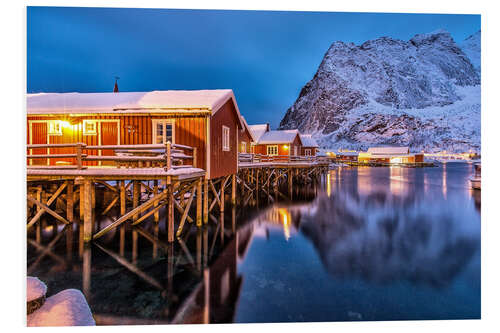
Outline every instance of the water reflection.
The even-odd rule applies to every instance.
[[[189,223],[185,234],[173,244],[167,243],[165,225],[150,221],[139,227],[122,227],[91,245],[84,245],[82,231],[78,224],[64,227],[44,221],[28,235],[28,274],[37,276],[48,283],[50,295],[68,288],[76,288],[84,291],[98,324],[146,324],[359,320],[477,318],[480,313],[480,193],[468,189],[468,166],[448,166],[444,169],[360,168],[340,168],[325,176],[320,189],[295,189],[294,201],[281,200],[260,209],[233,209],[219,216],[211,216],[209,224],[200,229]],[[108,216],[96,219],[103,226],[112,221]],[[160,221],[165,218],[164,211],[160,210]]]

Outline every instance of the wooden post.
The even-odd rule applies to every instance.
[[[294,198],[293,197],[293,178],[291,169],[289,169],[288,172],[288,187],[290,199]]]
[[[236,174],[233,174],[232,177],[232,190],[231,199],[231,203],[234,207],[236,204]]]
[[[73,213],[74,209],[73,194],[73,182],[71,181],[67,181],[66,192],[66,206],[67,210],[66,214],[66,218],[69,222],[73,222],[74,218]]]
[[[120,194],[120,216],[121,216],[125,215],[126,211],[126,198],[125,181],[123,180],[119,182]],[[121,225],[123,226],[120,226],[120,254],[123,258],[124,255],[125,247],[125,225]]]
[[[171,145],[170,141],[167,141],[166,146],[166,165],[167,171],[171,169],[172,164],[171,151]]]
[[[80,183],[79,188],[79,197],[80,195],[79,202],[79,214],[80,222],[84,220],[84,184],[82,183]],[[76,184],[76,180],[75,178],[75,182]]]
[[[224,212],[225,192],[225,182],[223,181],[221,181],[220,199],[220,211],[223,212]]]
[[[84,242],[89,242],[92,238],[92,231],[93,233],[92,224],[93,217],[92,206],[92,188],[93,184],[90,179],[84,179],[83,184],[83,212],[84,218],[83,216],[84,221],[83,226],[83,236]]]
[[[139,199],[141,191],[141,182],[136,180],[134,180],[133,183],[133,209],[137,208],[139,204]],[[133,217],[133,221],[136,221],[138,218],[138,214],[135,214]]]
[[[193,149],[193,154],[192,165],[195,169],[196,168],[198,164],[197,163],[197,149],[195,146]]]
[[[159,192],[158,187],[158,180],[154,180],[153,192],[153,196],[157,196]],[[154,219],[155,223],[158,223],[159,221],[159,211],[156,211],[154,214]],[[153,207],[155,208],[159,205],[157,204],[159,203],[155,202]]]
[[[135,230],[133,230],[132,233],[132,263],[135,265],[137,263],[138,251],[138,232]]]
[[[196,225],[199,227],[203,226],[202,225],[202,196],[203,198],[202,190],[202,186],[203,178],[200,178],[197,183],[197,188],[196,193],[197,197],[196,218]]]
[[[87,300],[91,300],[91,248],[90,244],[85,244],[84,247],[83,253],[82,276],[82,290]]]
[[[42,224],[42,220],[39,220],[36,227],[36,242],[40,244],[41,242],[41,234]],[[39,202],[43,201],[42,200],[42,193],[43,189],[41,185],[37,186],[36,199]],[[37,205],[36,204],[36,209],[37,213],[42,209]]]
[[[174,187],[170,180],[166,183],[168,183],[168,200],[167,198],[168,204],[167,212],[168,222],[168,241],[173,243],[174,239],[174,193]]]
[[[204,178],[203,183],[203,223],[206,224],[208,223],[208,208],[209,210],[208,204],[209,196],[208,183],[208,179],[206,178]]]
[[[77,143],[76,148],[76,155],[77,155],[76,159],[77,163],[77,169],[82,169],[82,153],[83,145],[81,143]]]
[[[234,205],[232,208],[232,233],[235,234],[236,232],[236,208]]]

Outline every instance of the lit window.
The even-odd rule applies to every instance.
[[[241,152],[245,153],[246,151],[246,142],[244,141],[242,142],[241,143]]]
[[[229,127],[225,126],[222,126],[222,150],[225,151],[230,151],[230,131]]]
[[[276,145],[268,145],[267,148],[267,155],[278,155],[278,146]]]
[[[169,141],[174,144],[174,125],[173,120],[153,119],[153,140],[152,140],[154,144],[165,144]]]
[[[56,121],[51,121],[48,123],[49,127],[48,132],[49,135],[62,135],[62,126],[61,121],[55,120]]]
[[[83,120],[83,134],[86,135],[96,135],[97,133],[97,121],[93,120]]]
[[[311,156],[311,149],[305,149],[305,156]]]

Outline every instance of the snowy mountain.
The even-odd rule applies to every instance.
[[[480,73],[481,65],[481,31],[479,31],[465,39],[460,45],[460,47],[465,54],[466,54],[476,70]]]
[[[358,45],[334,42],[325,55],[314,77],[303,87],[297,100],[287,111],[280,124],[280,129],[298,128],[302,133],[311,133],[323,149],[349,148],[362,149],[379,144],[409,145],[413,151],[439,151],[444,150],[462,152],[471,149],[480,150],[480,73],[474,67],[474,52],[480,52],[480,32],[466,39],[466,52],[459,47],[448,32],[441,30],[428,34],[420,34],[407,41],[383,37]]]

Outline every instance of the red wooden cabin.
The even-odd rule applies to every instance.
[[[176,144],[185,145],[197,148],[197,163],[193,166],[206,170],[209,179],[237,173],[238,134],[244,127],[234,95],[232,90],[215,90],[181,91],[168,91],[101,93],[51,93],[29,94],[27,98],[27,144],[84,143],[88,145],[123,145],[154,144],[170,142]],[[69,148],[32,148],[30,154],[66,153]],[[31,159],[28,164],[55,165],[69,159]],[[88,151],[87,154],[113,154],[113,151]],[[105,162],[87,161],[86,165],[93,166],[106,164]]]
[[[301,151],[301,155],[304,156],[316,156],[317,151],[319,147],[319,146],[315,140],[313,139],[311,134],[300,134],[300,137],[302,141],[303,145]]]
[[[255,142],[254,136],[249,128],[247,123],[244,117],[242,115],[241,119],[243,124],[243,128],[238,132],[238,152],[243,153],[251,153],[253,145]]]
[[[298,130],[276,130],[274,131],[267,131],[260,136],[254,148],[254,153],[263,155],[276,156],[278,155],[283,156],[299,156],[302,149],[302,142]]]

